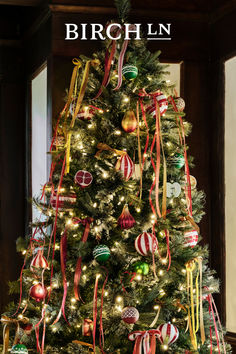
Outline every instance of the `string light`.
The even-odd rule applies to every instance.
[[[174,323],[177,321],[176,318],[173,318],[172,321]]]
[[[87,268],[86,264],[85,267],[84,265],[82,269],[84,272]]]
[[[130,99],[129,100],[129,96],[128,98],[127,96],[123,98],[123,102],[128,103]]]
[[[167,259],[166,258],[162,258],[161,261],[162,264],[167,264]]]
[[[163,276],[164,272],[163,270],[159,270],[158,274],[161,276]]]
[[[22,253],[22,255],[25,255],[26,254],[26,250],[23,250]]]
[[[166,80],[166,83],[170,83],[170,80]]]
[[[141,281],[142,280],[142,276],[139,274],[138,274],[135,279],[138,281]]]
[[[120,130],[116,130],[115,133],[115,135],[121,135],[121,131]]]
[[[160,295],[163,296],[165,295],[165,292],[162,288],[160,291]]]
[[[186,269],[182,269],[181,272],[184,274],[186,274]]]
[[[125,199],[123,195],[120,199],[121,201],[125,201],[123,200]]]
[[[159,305],[155,305],[153,308],[155,309],[153,310],[158,310],[159,309]]]
[[[99,113],[103,113],[104,111],[101,109],[98,110]]]
[[[155,214],[151,214],[151,219],[155,219]]]
[[[103,176],[102,174],[103,178],[107,179],[105,178],[108,178],[108,173],[107,172],[103,172]]]
[[[119,295],[116,299],[116,302],[120,303],[121,301],[122,303],[123,298],[120,296]]]
[[[93,124],[88,124],[87,128],[88,126],[88,129],[92,129],[93,128]]]
[[[76,301],[76,298],[71,298],[71,302],[74,303],[76,303],[77,299]]]
[[[71,219],[68,219],[66,223],[68,224],[66,225],[71,225],[72,221]]]
[[[116,307],[119,312],[122,312],[122,307],[120,305]]]
[[[53,332],[57,332],[55,331],[57,330],[55,326],[53,326],[52,329]]]
[[[23,319],[23,315],[21,314],[19,314],[18,317],[18,319]]]
[[[108,296],[108,291],[105,291],[104,296]]]
[[[97,202],[93,203],[93,207],[96,208],[97,207],[97,203],[95,203]]]
[[[169,349],[168,346],[169,345],[164,344],[160,346],[162,347],[160,348],[164,351],[167,351]]]
[[[141,210],[138,206],[138,208],[136,208],[136,210],[139,214]]]

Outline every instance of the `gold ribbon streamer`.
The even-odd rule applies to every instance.
[[[200,276],[200,285],[199,283],[200,293],[199,297],[200,299],[200,327],[201,339],[203,345],[206,339],[205,334],[204,320],[203,315],[203,303],[202,286],[202,257],[198,257],[199,272]]]
[[[1,321],[3,325],[3,349],[2,354],[4,354],[8,353],[9,341],[9,331],[11,326],[14,325],[16,326],[16,331],[14,340],[13,345],[17,344],[19,336],[20,328],[20,323],[21,323],[25,324],[29,322],[29,319],[25,317],[23,317],[20,319],[12,319],[8,317],[3,315],[1,318]]]
[[[106,144],[104,143],[98,143],[97,148],[99,149],[95,155],[95,156],[97,159],[100,155],[102,151],[109,151],[113,152],[118,155],[121,156],[123,156],[127,154],[127,152],[122,150],[119,150],[112,148]],[[118,160],[116,165],[116,169],[119,170],[120,166],[120,160]]]
[[[140,123],[139,116],[139,101],[137,101],[137,109],[136,107],[137,115],[137,131],[138,147],[138,154],[140,170],[140,201],[142,198],[142,167],[142,162],[141,149],[140,134],[140,130],[139,121]]]
[[[85,346],[89,348],[93,349],[93,345],[89,343],[84,342],[76,340],[72,341],[72,343],[78,344],[82,346]],[[93,350],[92,353],[94,353]]]
[[[193,261],[189,261],[186,265],[187,277],[187,287],[188,301],[190,302],[190,306],[188,309],[188,319],[190,335],[191,340],[194,350],[197,350],[197,346],[196,329],[195,324],[196,326],[194,307],[193,285],[193,272],[195,268],[195,260],[191,260]]]

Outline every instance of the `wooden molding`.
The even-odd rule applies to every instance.
[[[41,4],[42,2],[42,0],[0,0],[0,5],[4,5],[21,6],[37,6]]]
[[[223,5],[218,7],[219,8],[213,9],[213,10],[210,14],[209,19],[209,23],[212,24],[218,21],[222,18],[226,16],[232,12],[236,10],[236,0],[232,0],[230,1],[225,1]]]
[[[23,41],[25,41],[34,35],[40,27],[41,26],[48,20],[51,14],[51,12],[49,8],[47,6],[40,14],[37,18],[32,25],[25,33],[23,39]]]

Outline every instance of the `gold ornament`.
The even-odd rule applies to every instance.
[[[130,133],[134,132],[137,127],[137,122],[134,111],[129,110],[129,111],[126,112],[123,118],[121,123],[122,127],[123,128],[125,132]]]

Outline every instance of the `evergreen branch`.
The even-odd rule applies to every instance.
[[[118,15],[121,22],[123,23],[127,20],[131,7],[130,0],[115,0],[115,5],[117,9]]]

